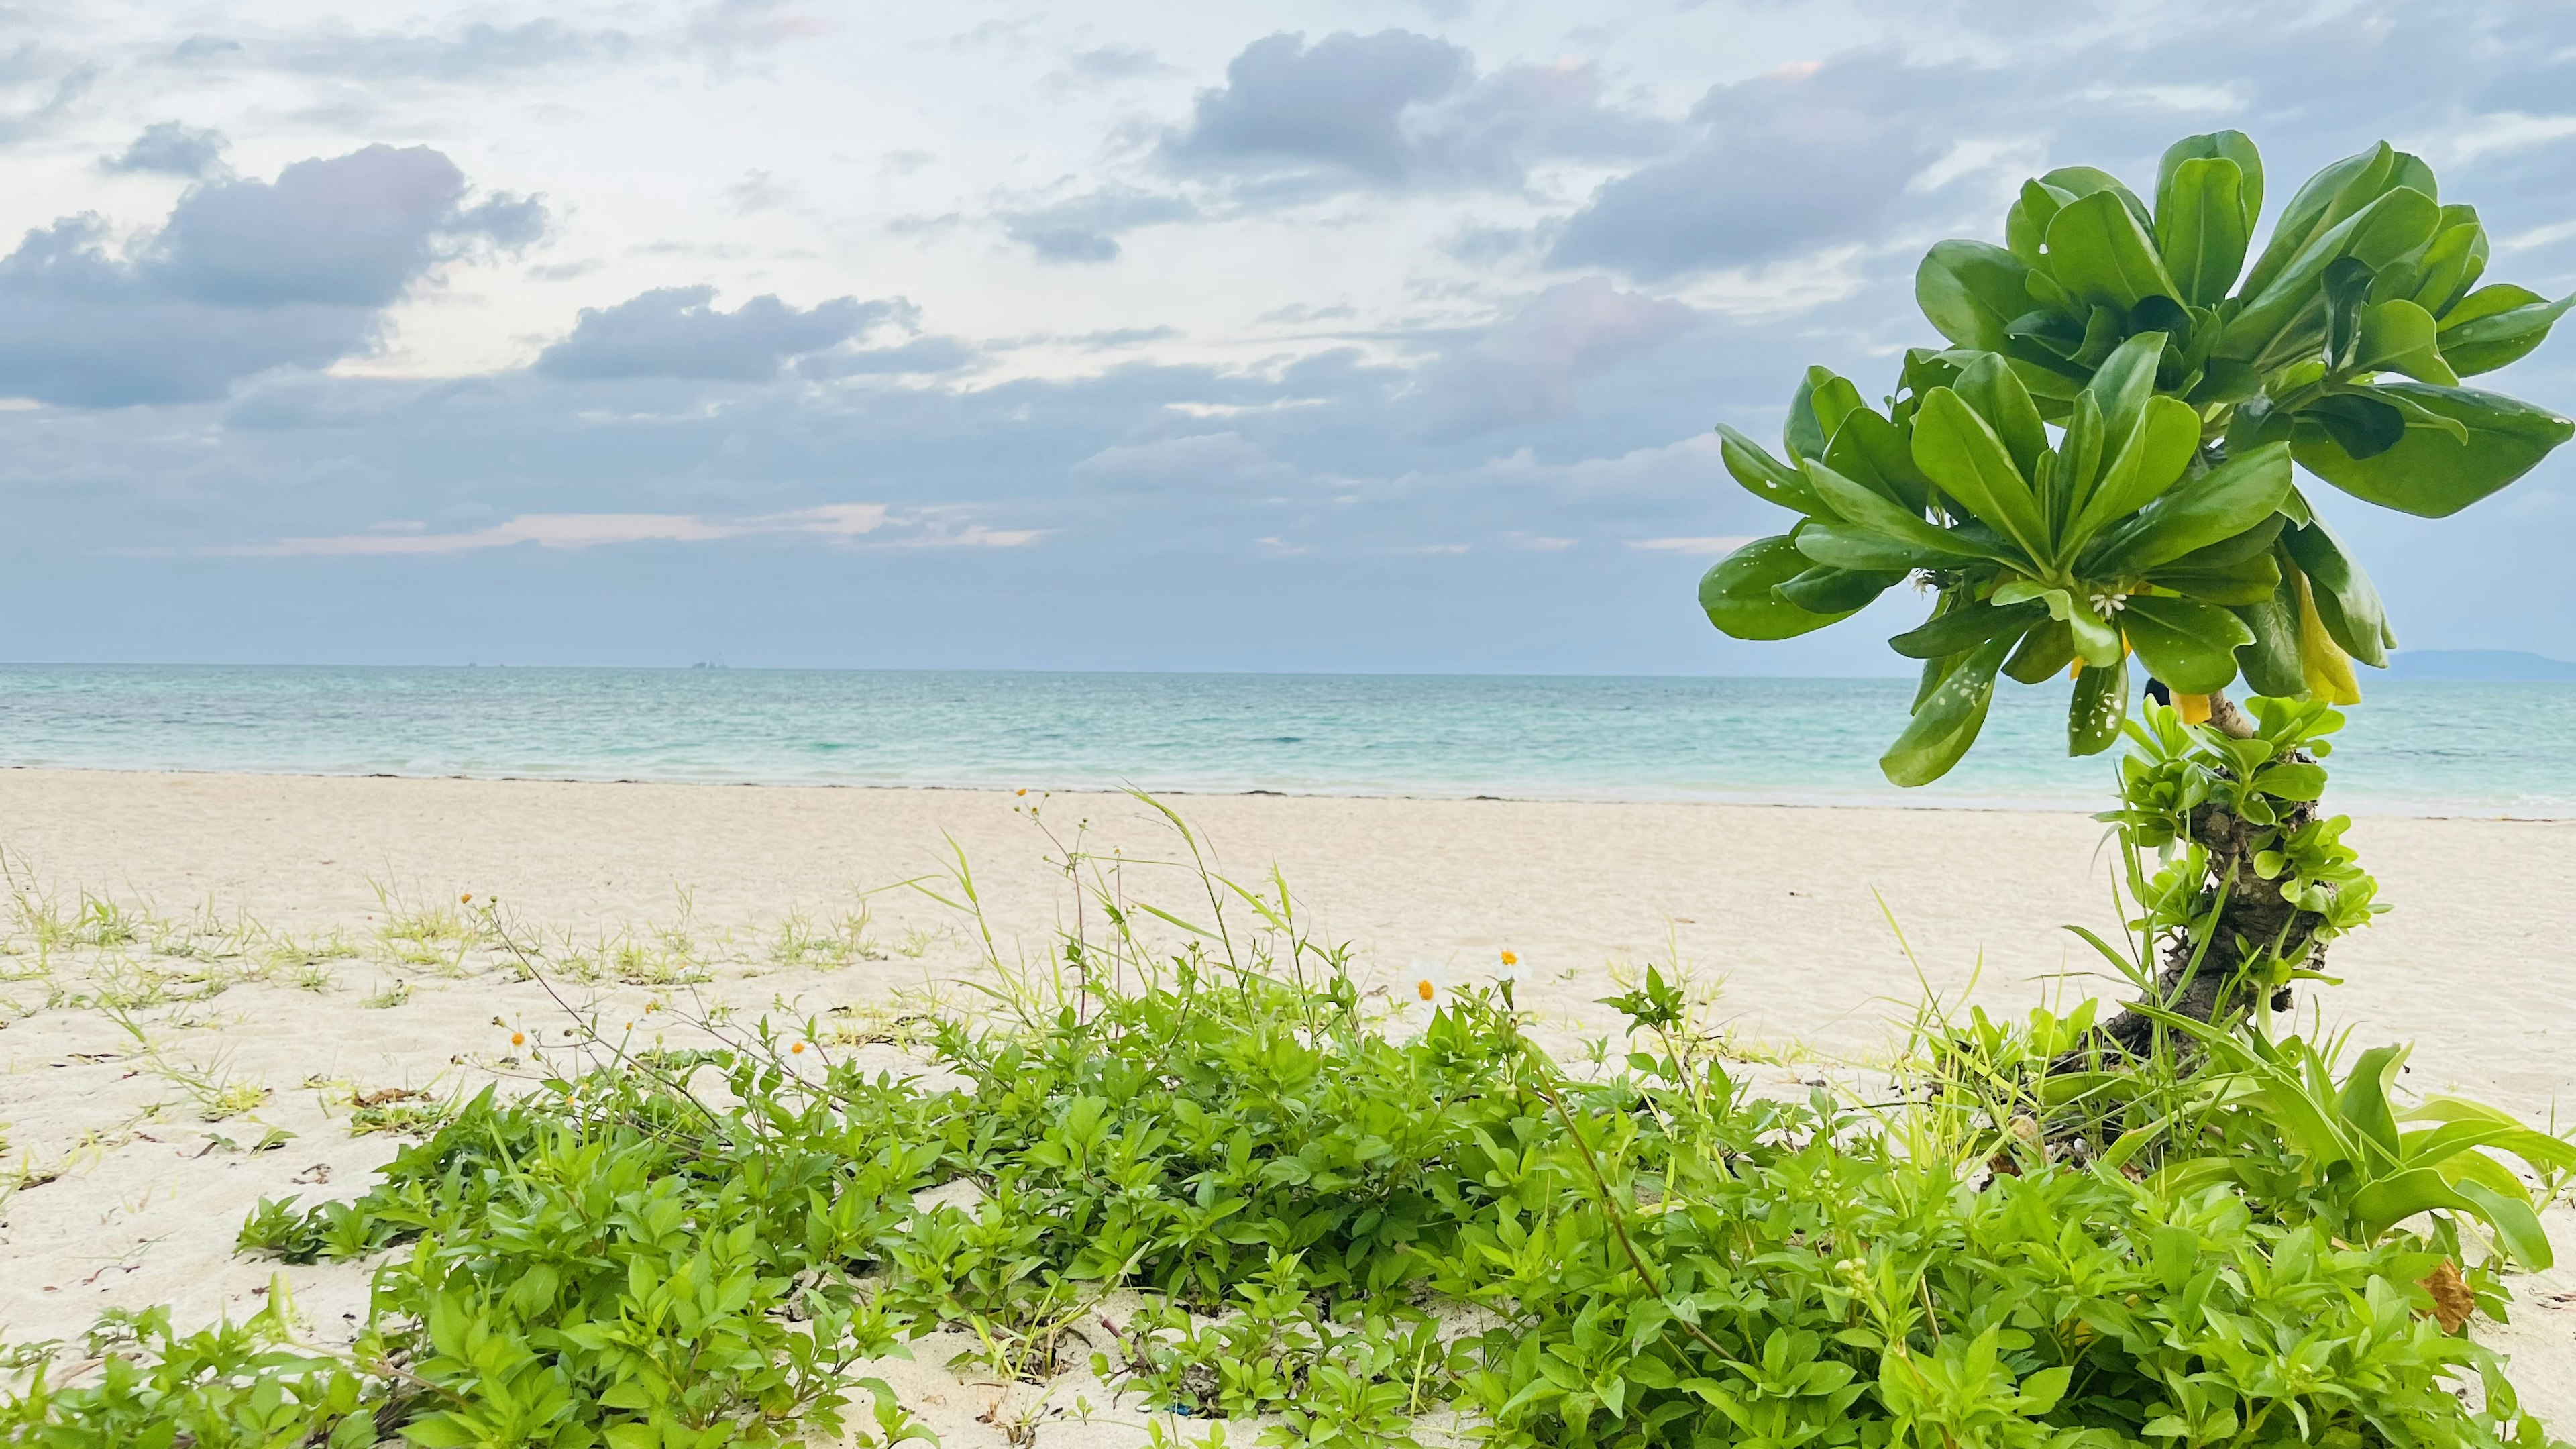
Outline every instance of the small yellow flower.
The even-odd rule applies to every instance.
[[[524,1032],[513,1031],[510,1044],[514,1047],[520,1047],[525,1045],[527,1039]]]
[[[1026,788],[1020,788],[1015,791],[1015,795],[1021,797],[1025,797],[1028,792]]]
[[[460,894],[460,903],[465,904],[470,904],[473,898],[471,892]]]
[[[1420,999],[1426,1002],[1432,1001],[1436,995],[1436,988],[1434,983],[1426,978],[1418,981],[1416,987]]]
[[[790,1048],[791,1054],[802,1054],[806,1049],[807,1043],[800,1041],[793,1044]]]
[[[1500,954],[1500,961],[1503,966],[1508,967],[1516,966],[1519,962],[1519,958],[1516,953],[1510,950],[1503,950]]]

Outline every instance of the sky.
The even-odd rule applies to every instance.
[[[1774,436],[1796,378],[1820,361],[1885,394],[1903,348],[1937,342],[1910,300],[1915,261],[1941,237],[1994,238],[2021,179],[2058,164],[2101,165],[2147,191],[2166,143],[2223,126],[2254,136],[2279,199],[2313,168],[2384,138],[2424,155],[2496,239],[2488,275],[2555,296],[2576,288],[2576,7],[2560,4],[1602,3],[855,5],[808,0],[435,7],[33,0],[0,13],[0,657],[20,661],[537,664],[1791,674],[1898,673],[1883,641],[1922,607],[1901,589],[1856,621],[1785,644],[1727,641],[1695,609],[1696,576],[1733,543],[1786,525],[1723,474],[1713,424]],[[2311,488],[2374,570],[2405,646],[2575,654],[2576,448],[2511,489],[2448,521],[2408,520]],[[2576,328],[2482,385],[2576,411]]]

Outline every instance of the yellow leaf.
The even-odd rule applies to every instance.
[[[2349,656],[2328,634],[2313,601],[2309,580],[2302,574],[2295,577],[2299,609],[2300,658],[2304,682],[2312,695],[2334,705],[2359,704],[2361,696]]]
[[[2175,692],[2172,696],[2174,706],[2182,722],[2195,725],[2205,723],[2210,716],[2210,697],[2205,694]]]

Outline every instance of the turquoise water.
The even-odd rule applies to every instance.
[[[2064,687],[2006,688],[1976,752],[1944,782],[1901,792],[1881,781],[1874,760],[1902,724],[1911,684],[1892,680],[558,669],[0,666],[0,765],[344,774],[1061,788],[1133,785],[1163,791],[1312,793],[2099,807],[2110,777],[2110,762],[2062,756]],[[2576,684],[2385,683],[2354,711],[2337,758],[2336,801],[2346,809],[2576,817]]]

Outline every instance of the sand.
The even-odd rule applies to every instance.
[[[130,944],[34,952],[25,920],[0,925],[17,952],[0,957],[0,1159],[58,1174],[0,1201],[0,1339],[76,1335],[103,1306],[172,1302],[183,1323],[253,1308],[275,1265],[231,1257],[240,1218],[262,1195],[356,1196],[398,1140],[346,1132],[350,1096],[395,1087],[441,1091],[511,1073],[511,1032],[558,1029],[563,1015],[537,986],[505,979],[488,950],[384,938],[387,927],[497,894],[514,932],[551,957],[576,954],[601,970],[577,995],[613,1024],[680,990],[787,1017],[870,1003],[976,967],[956,915],[902,882],[940,875],[963,852],[1005,947],[1042,949],[1071,902],[1028,807],[1063,836],[1086,822],[1092,848],[1169,859],[1177,841],[1143,806],[1115,795],[239,776],[0,770],[0,851],[31,904],[75,923],[87,891],[136,923]],[[1346,943],[1364,980],[1478,977],[1517,953],[1520,997],[1565,1044],[1611,1026],[1597,1005],[1619,974],[1678,959],[1709,983],[1744,1052],[1794,1082],[1815,1058],[1854,1063],[1884,1053],[1924,992],[2016,1012],[2051,994],[2107,990],[2070,923],[2117,935],[2105,828],[2080,815],[2043,812],[1205,796],[1169,798],[1224,869],[1249,880],[1278,865],[1323,939]],[[2409,1088],[2468,1091],[2542,1122],[2575,1080],[2576,823],[2364,817],[2350,835],[2397,909],[2332,956],[2346,984],[2322,997],[2326,1023],[2368,1040],[2415,1039]],[[2565,1270],[2529,1286],[2509,1344],[2534,1407],[2576,1426],[2576,1279]],[[363,1316],[364,1273],[328,1267],[291,1270],[299,1308],[325,1340]],[[941,1406],[950,1443],[1002,1442],[999,1430]],[[97,1005],[48,1005],[63,991],[128,1001],[139,1038]],[[863,908],[865,953],[842,950]],[[921,1388],[964,1406],[977,1390]]]

